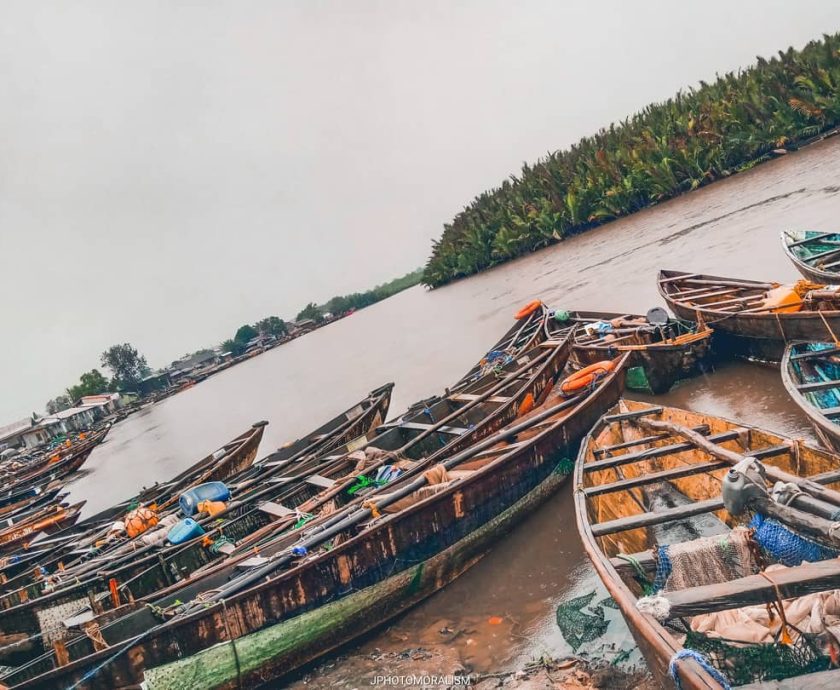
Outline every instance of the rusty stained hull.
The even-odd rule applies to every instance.
[[[804,311],[789,313],[752,313],[717,310],[676,300],[670,293],[680,282],[676,279],[682,273],[674,271],[660,271],[658,280],[673,280],[666,288],[659,282],[659,291],[671,311],[681,319],[693,322],[697,320],[697,313],[701,314],[705,323],[714,329],[715,350],[721,354],[730,354],[743,357],[752,357],[773,362],[781,361],[786,342],[797,340],[833,340],[832,332],[840,337],[840,311]],[[706,275],[698,275],[694,278],[706,280],[730,280]],[[756,281],[739,280],[738,283],[762,285]],[[684,274],[690,279],[692,275]]]
[[[668,392],[678,380],[690,377],[702,372],[711,355],[711,331],[708,337],[686,345],[659,344],[630,350],[615,347],[615,352],[610,352],[608,348],[591,348],[575,346],[572,354],[582,367],[613,357],[620,352],[628,351],[630,355],[627,367],[643,367],[651,393],[659,395]]]
[[[332,550],[319,553],[314,560],[209,608],[157,627],[142,636],[96,674],[95,681],[84,678],[86,673],[113,655],[116,647],[95,653],[89,640],[78,641],[90,655],[55,670],[50,656],[5,679],[24,688],[55,688],[78,682],[78,688],[126,688],[146,680],[150,687],[175,687],[180,677],[191,678],[190,688],[251,687],[282,676],[407,609],[464,571],[503,529],[553,491],[564,478],[556,474],[559,460],[573,458],[581,439],[604,411],[617,401],[623,388],[624,370],[619,368],[569,414],[479,471],[447,489],[382,520]],[[227,648],[225,664],[213,669],[199,653]],[[239,673],[233,659],[232,640],[236,640]],[[293,627],[296,617],[309,622]],[[372,595],[349,599],[351,593]],[[424,576],[427,562],[430,573]]]
[[[39,614],[61,605],[87,598],[97,597],[97,612],[107,611],[113,607],[112,598],[99,596],[108,592],[108,583],[113,577],[119,583],[123,601],[142,598],[178,582],[197,569],[225,556],[213,553],[197,539],[187,544],[156,549],[152,547],[143,547],[127,561],[91,574],[85,579],[72,586],[44,595],[42,582],[36,581],[25,587],[0,596],[0,610],[4,610],[0,630],[6,634],[23,633],[36,636],[41,632]],[[211,538],[223,535],[233,542],[271,523],[275,519],[258,508],[259,502],[274,499],[273,494],[284,490],[281,484],[273,486],[269,485],[259,493],[260,501],[251,499],[224,515],[225,522],[217,528],[214,522],[206,527]],[[347,440],[371,432],[387,414],[393,383],[374,391],[372,404],[343,430],[318,444],[318,450],[327,450]],[[257,427],[252,431],[253,437],[237,451],[237,459],[232,465],[245,468],[251,465],[262,435],[262,428]],[[329,422],[305,438],[304,450],[312,444],[312,437],[328,433]],[[32,649],[16,651],[14,659],[18,664],[32,657]],[[345,419],[343,415],[336,420]]]
[[[264,433],[264,425],[258,424],[229,442],[226,446],[234,446],[227,457],[216,467],[212,467],[213,456],[207,456],[170,482],[176,482],[184,478],[190,479],[190,483],[183,484],[183,488],[205,481],[210,481],[206,476],[212,476],[223,480],[251,466],[256,458],[257,451]],[[142,503],[156,502],[161,506],[174,503],[173,492],[161,494],[163,490],[156,484],[131,499],[111,507],[85,519],[73,528],[73,532],[67,532],[66,537],[75,534],[81,539],[86,533],[124,516],[132,500]],[[0,596],[0,609],[20,603],[15,597],[17,588],[40,584],[31,571],[31,562],[27,560],[17,564],[8,564],[2,568],[2,573],[7,579],[6,585],[7,593]],[[48,560],[39,562],[41,566],[55,567],[66,553],[66,548],[73,548],[69,541],[64,547],[57,547]],[[39,590],[30,588],[28,596],[37,596]],[[137,550],[148,550],[148,546]],[[178,489],[175,497],[182,490]]]

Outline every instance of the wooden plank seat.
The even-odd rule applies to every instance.
[[[450,400],[460,402],[471,402],[480,398],[480,395],[474,394],[459,393],[448,396]],[[510,401],[510,397],[506,396],[491,396],[484,401],[489,402],[503,404]]]
[[[752,575],[723,583],[699,586],[670,592],[665,595],[671,604],[669,618],[675,618],[775,602],[778,598],[776,586],[784,599],[840,588],[840,559],[830,559],[772,571],[769,575],[772,582],[763,575]]]
[[[724,506],[721,497],[694,502],[689,504],[651,513],[643,513],[591,525],[592,536],[598,537],[643,527],[647,527],[706,513],[722,509]]]
[[[831,380],[827,381],[822,381],[810,383],[798,384],[796,386],[797,390],[803,393],[825,390],[840,387],[840,380]]]
[[[594,455],[602,455],[625,449],[639,445],[645,445],[649,443],[671,437],[674,435],[666,431],[635,440],[628,441],[610,446],[594,449]],[[709,433],[709,429],[708,425],[699,425],[692,428],[692,430],[705,435]]]
[[[817,358],[831,355],[840,354],[840,348],[836,347],[794,354],[790,356],[791,361],[797,361],[807,359]]]
[[[453,435],[462,435],[469,430],[465,428],[445,425],[435,428],[436,424],[430,424],[414,422],[407,422],[399,425],[401,428],[419,431],[426,431],[432,429],[436,432]]]
[[[686,441],[678,443],[655,447],[634,453],[628,453],[614,456],[598,461],[587,463],[584,467],[584,472],[592,472],[614,467],[639,461],[661,457],[689,450],[696,449],[696,445]],[[740,431],[734,430],[708,436],[709,440],[716,443],[738,439],[741,435]]]

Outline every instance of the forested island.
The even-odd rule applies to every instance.
[[[759,57],[753,67],[721,76],[713,83],[702,83],[662,103],[652,104],[626,120],[583,139],[566,150],[557,151],[531,165],[525,164],[520,174],[477,197],[445,227],[425,267],[422,281],[432,288],[475,273],[583,231],[751,167],[818,136],[840,124],[840,34],[832,34],[799,50],[791,48],[768,60]]]

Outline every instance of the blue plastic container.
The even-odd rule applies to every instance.
[[[204,534],[204,530],[196,521],[191,518],[185,518],[173,526],[169,531],[167,535],[168,541],[173,544],[181,544]]]
[[[204,501],[227,501],[230,497],[230,492],[227,486],[222,482],[218,481],[214,481],[197,486],[185,492],[180,496],[179,501],[181,512],[188,517],[194,515],[197,511],[198,504]]]

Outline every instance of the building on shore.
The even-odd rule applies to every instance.
[[[137,387],[139,395],[145,397],[152,393],[166,389],[172,385],[171,377],[169,371],[162,371],[150,375],[146,377],[139,382]]]
[[[317,326],[316,322],[312,319],[302,319],[302,320],[290,323],[290,335],[295,336],[303,335],[303,334],[315,329]]]

